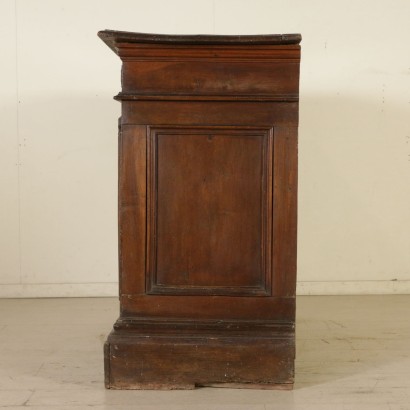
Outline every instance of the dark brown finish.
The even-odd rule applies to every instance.
[[[272,183],[272,129],[239,128],[235,127],[186,127],[182,128],[152,128],[149,135],[148,178],[150,188],[147,207],[149,211],[147,233],[147,294],[162,294],[254,295],[270,295],[271,253],[266,251],[271,247]],[[202,246],[197,246],[200,237]]]
[[[221,61],[216,64],[211,60],[201,61],[189,59],[170,61],[153,61],[135,58],[131,60],[127,59],[123,69],[123,86],[127,91],[126,95],[133,94],[138,96],[153,95],[169,96],[180,95],[186,97],[199,95],[203,97],[216,95],[249,97],[256,94],[265,98],[273,98],[273,94],[279,99],[287,99],[296,100],[297,96],[298,77],[297,75],[299,67],[297,62],[281,61],[277,62],[267,61],[262,61],[255,64],[254,60],[244,61]]]
[[[130,32],[110,30],[99,31],[98,36],[118,55],[120,48],[119,44],[123,44],[128,45],[149,43],[154,44],[169,44],[173,46],[181,44],[188,45],[188,44],[199,45],[237,45],[278,44],[282,45],[287,44],[299,44],[301,40],[301,34],[255,35],[173,35],[163,34],[141,33]]]
[[[122,90],[116,97],[122,104],[119,139],[119,241],[121,313],[105,345],[105,383],[107,388],[124,389],[166,389],[216,386],[290,389],[293,385],[295,345],[294,337],[296,268],[297,142],[300,35],[228,36],[172,36],[111,31],[103,31],[98,34],[123,61]]]
[[[279,325],[275,323],[231,323],[205,322],[151,321],[139,322],[125,319],[118,321],[115,327],[116,331],[106,345],[106,357],[111,358],[106,363],[110,370],[106,371],[108,387],[119,389],[168,389],[179,388],[192,389],[196,386],[212,386],[235,382],[228,387],[276,388],[279,384],[282,388],[291,388],[289,381],[293,376],[294,340],[293,328],[288,325]]]

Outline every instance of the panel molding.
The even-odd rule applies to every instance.
[[[250,102],[298,102],[300,97],[295,93],[279,94],[262,94],[256,95],[248,94],[234,94],[230,95],[226,94],[202,94],[198,95],[192,94],[163,94],[141,93],[130,93],[120,92],[113,98],[118,101],[203,101],[212,102],[216,101],[229,102],[237,102],[241,101]]]
[[[272,219],[273,177],[273,163],[274,129],[270,127],[224,126],[147,126],[147,210],[146,275],[146,293],[152,295],[214,295],[237,296],[271,296],[273,226]],[[158,138],[160,134],[190,135],[194,134],[206,135],[210,133],[216,133],[231,136],[255,136],[263,138],[262,165],[263,174],[261,190],[263,197],[262,201],[261,242],[262,255],[260,283],[256,286],[203,286],[181,285],[167,285],[159,283],[157,279],[157,194],[158,184],[157,175],[158,171],[157,154]]]

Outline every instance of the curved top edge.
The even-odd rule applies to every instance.
[[[213,45],[282,45],[299,44],[302,38],[300,34],[278,34],[246,35],[177,35],[130,32],[110,30],[98,31],[98,36],[117,54],[116,43],[146,43],[169,44],[184,44]]]

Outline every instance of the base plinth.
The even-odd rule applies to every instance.
[[[105,388],[116,389],[193,389],[200,386],[269,389],[293,389],[295,347],[294,342],[294,329],[291,324],[230,322],[172,322],[130,319],[119,319],[105,344]]]

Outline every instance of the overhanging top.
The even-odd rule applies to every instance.
[[[191,44],[202,45],[282,45],[299,44],[301,40],[301,34],[281,34],[259,35],[176,35],[160,34],[140,33],[110,30],[98,31],[98,36],[118,55],[118,49],[117,44],[122,43],[143,43],[193,45]]]

